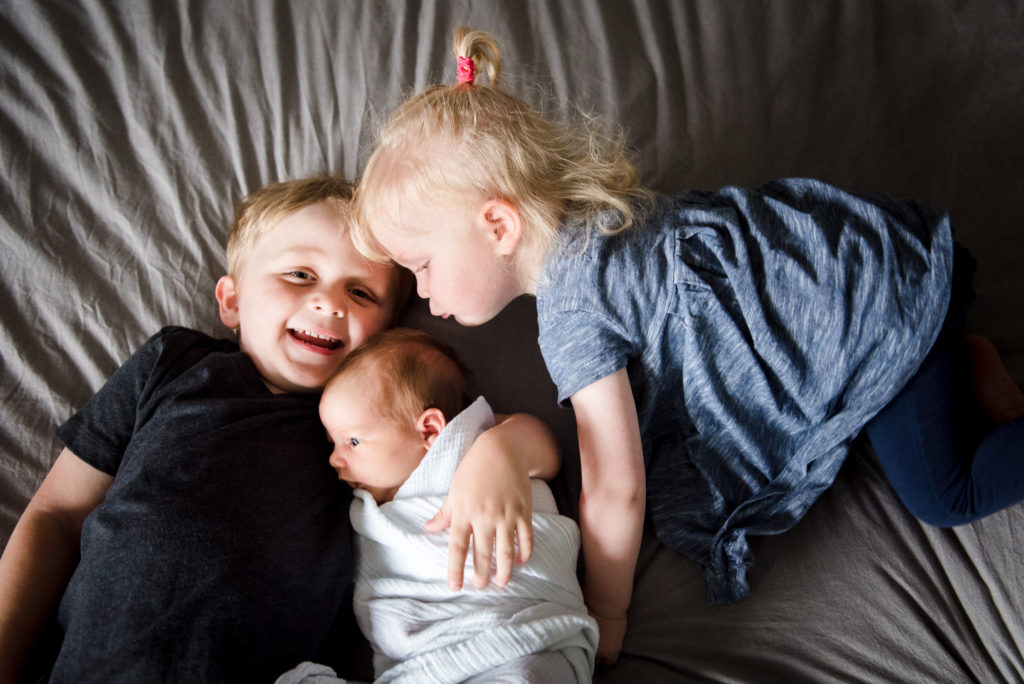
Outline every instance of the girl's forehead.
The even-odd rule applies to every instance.
[[[402,266],[411,266],[426,255],[426,245],[430,243],[424,239],[425,235],[410,231],[394,228],[384,228],[376,234],[377,240],[393,261]]]
[[[373,232],[378,240],[393,257],[396,252],[404,252],[421,242],[424,238],[428,238],[442,226],[445,220],[445,213],[429,202],[423,202],[413,198],[405,198],[394,203],[390,210],[379,216],[374,223]]]

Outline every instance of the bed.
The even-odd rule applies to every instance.
[[[223,335],[212,293],[225,268],[223,245],[233,206],[242,196],[267,182],[329,170],[357,178],[369,152],[374,125],[412,91],[455,77],[450,29],[461,24],[493,31],[503,40],[508,88],[548,112],[567,112],[571,104],[622,123],[648,184],[661,191],[755,184],[780,176],[813,176],[846,187],[915,197],[950,211],[959,239],[973,251],[979,265],[969,327],[993,339],[1018,383],[1024,380],[1024,4],[1010,1],[912,0],[732,0],[526,0],[516,3],[479,0],[39,0],[0,3],[0,274],[0,545],[5,543],[18,517],[60,449],[53,432],[152,332],[172,322]],[[898,503],[866,439],[859,439],[832,487],[792,531],[755,539],[750,598],[728,606],[708,606],[699,568],[645,536],[621,661],[595,675],[597,682],[743,681],[1024,681],[1024,504],[952,531],[918,524]],[[523,298],[486,326],[470,329],[430,318],[421,302],[412,303],[405,321],[451,340],[475,371],[476,381],[497,411],[531,411],[550,422],[564,449],[564,468],[554,485],[569,515],[580,476],[571,410],[559,408],[537,349],[532,301]]]

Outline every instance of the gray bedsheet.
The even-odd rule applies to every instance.
[[[1020,383],[1024,375],[1024,2],[985,0],[563,1],[399,0],[120,0],[0,2],[0,544],[60,449],[52,429],[90,396],[135,347],[163,324],[176,323],[220,333],[212,288],[224,269],[223,242],[235,201],[266,182],[329,169],[357,177],[371,145],[373,125],[411,92],[455,74],[449,34],[458,23],[491,30],[503,39],[509,88],[551,113],[569,111],[569,102],[622,123],[650,184],[661,191],[755,183],[786,175],[815,176],[843,186],[917,197],[950,210],[959,236],[980,262],[970,327],[991,336]],[[622,662],[597,681],[1024,681],[1023,505],[952,532],[920,526],[900,508],[866,443],[858,445],[835,485],[794,530],[754,541],[753,597],[730,607],[708,607],[697,567],[646,539]],[[578,483],[570,412],[554,408],[554,395],[535,350],[530,301],[519,301],[497,321],[474,330],[453,328],[412,309],[409,320],[450,338],[464,351],[496,410],[532,410],[555,424],[566,450],[566,470],[557,483],[567,504]]]

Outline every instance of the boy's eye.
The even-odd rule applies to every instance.
[[[349,438],[349,443],[351,447],[357,447],[360,443],[360,439],[358,438]]]
[[[355,297],[366,300],[371,302],[375,302],[376,300],[372,293],[360,288],[354,288],[349,292]]]
[[[286,276],[299,280],[313,280],[314,276],[307,271],[299,270],[295,270],[287,273]]]
[[[430,262],[429,261],[422,264],[413,270],[414,275],[415,274],[428,269],[430,264]]]

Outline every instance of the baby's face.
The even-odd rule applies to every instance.
[[[414,425],[383,417],[373,404],[373,390],[367,391],[367,382],[354,377],[337,380],[325,391],[320,404],[320,417],[334,446],[330,461],[341,479],[353,486],[368,490],[378,503],[389,501],[420,463],[430,444]]]
[[[251,357],[270,389],[276,392],[309,392],[321,389],[349,351],[386,326],[394,310],[398,279],[395,267],[371,262],[359,255],[336,214],[327,204],[308,205],[285,218],[256,244],[237,278],[226,277],[218,287],[222,320],[231,327],[239,327],[241,348]],[[221,285],[226,280],[230,290],[222,295]]]

